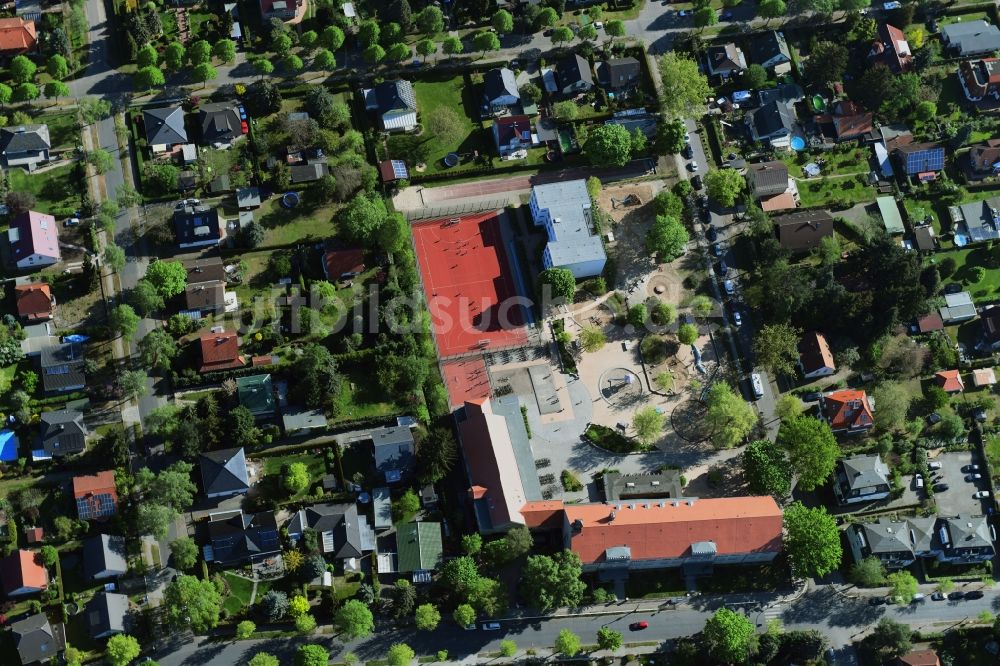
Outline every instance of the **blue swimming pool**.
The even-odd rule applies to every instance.
[[[806,143],[804,138],[799,136],[794,136],[790,141],[790,145],[793,150],[797,151],[801,151],[805,149]]]

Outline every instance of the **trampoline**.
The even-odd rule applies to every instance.
[[[286,192],[282,197],[281,202],[283,207],[288,208],[293,208],[300,203],[300,195],[296,192]]]
[[[954,236],[954,244],[959,247],[963,247],[969,243],[968,239],[966,235],[962,234],[957,234],[957,232]]]
[[[443,162],[446,167],[453,167],[459,165],[459,157],[457,153],[449,153],[443,158]]]
[[[804,150],[806,146],[806,143],[804,138],[800,136],[793,136],[790,141],[790,147],[794,150],[798,152]]]
[[[824,98],[820,95],[814,95],[812,98],[812,102],[814,109],[818,112],[824,112],[826,109],[826,102]]]

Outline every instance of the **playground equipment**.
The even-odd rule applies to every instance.
[[[611,199],[613,209],[616,209],[620,207],[628,207],[641,205],[641,199],[635,193],[627,195],[624,199],[617,199],[613,197]]]

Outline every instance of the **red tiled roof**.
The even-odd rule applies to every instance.
[[[15,286],[17,310],[19,315],[29,320],[46,319],[51,318],[52,300],[51,290],[48,284],[44,283],[27,284]]]
[[[912,54],[904,33],[899,29],[888,24],[879,24],[878,29],[878,34],[871,51],[870,58],[883,63],[893,72],[898,74],[907,71],[912,61]]]
[[[28,550],[19,549],[0,561],[0,578],[4,591],[9,593],[22,587],[37,588],[45,588],[48,583],[48,574],[45,568],[36,558],[36,553]]]
[[[272,365],[273,363],[273,357],[268,355],[260,355],[258,356],[253,356],[251,360],[251,365],[254,367]]]
[[[943,330],[944,326],[941,316],[937,313],[930,313],[918,319],[917,325],[919,332],[923,333],[935,331],[939,330]]]
[[[532,129],[530,117],[523,115],[515,115],[498,118],[494,121],[498,146],[505,146],[509,144],[516,138],[524,140],[524,134],[527,133],[529,137]]]
[[[566,505],[564,509],[567,521],[572,525],[571,549],[578,554],[585,565],[603,562],[607,549],[628,546],[633,561],[691,556],[692,545],[702,542],[713,542],[718,555],[769,552],[779,552],[782,542],[782,513],[772,496],[678,500],[656,501],[637,501],[626,504],[592,504]]]
[[[926,649],[921,650],[914,650],[897,658],[899,666],[941,666],[940,660],[937,654],[934,650]]]
[[[9,54],[18,53],[25,53],[34,49],[37,41],[36,27],[33,21],[16,18],[5,18],[0,20],[0,52]]]
[[[350,276],[358,274],[365,270],[363,249],[355,248],[350,249],[328,250],[324,256],[324,271],[327,279],[336,280],[344,276]]]
[[[806,332],[798,346],[800,360],[806,373],[828,367],[835,369],[835,362],[827,340],[821,332]]]
[[[37,527],[33,527],[25,530],[26,541],[30,544],[34,544],[39,543],[43,540],[44,534],[43,528]]]
[[[995,372],[993,368],[982,368],[973,370],[974,385],[978,387],[994,385],[997,381]]]
[[[245,360],[239,355],[239,341],[236,332],[225,332],[221,333],[205,333],[199,339],[202,361],[200,369],[202,373],[241,367],[245,366]]]
[[[84,475],[73,477],[73,488],[74,498],[78,498],[83,497],[89,494],[102,493],[108,493],[113,494],[117,500],[115,480],[113,471],[108,470],[92,475]]]
[[[562,526],[563,520],[563,511],[564,505],[561,500],[541,500],[528,502],[523,506],[520,512],[524,518],[526,527],[533,529],[550,529]]]
[[[768,197],[762,198],[760,202],[763,211],[770,212],[797,208],[797,204],[793,192],[786,191],[780,194]]]
[[[937,385],[947,392],[956,392],[964,390],[964,383],[958,370],[944,370],[936,373],[934,378]]]
[[[825,414],[830,423],[831,430],[861,429],[870,428],[873,424],[873,415],[865,390],[847,390],[835,391],[825,397]]]

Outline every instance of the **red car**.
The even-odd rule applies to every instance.
[[[649,625],[647,621],[639,621],[630,624],[628,628],[632,631],[637,631],[647,629]]]

